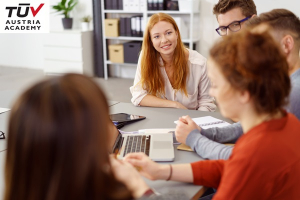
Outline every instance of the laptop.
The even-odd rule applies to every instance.
[[[175,157],[174,153],[173,138],[173,134],[169,133],[165,133],[159,134],[160,133],[150,134],[122,134],[118,131],[114,131],[114,138],[116,138],[112,149],[112,152],[116,154],[118,159],[123,159],[128,153],[137,152],[143,152],[150,157],[153,161],[173,161]]]

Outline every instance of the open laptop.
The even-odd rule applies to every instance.
[[[150,157],[153,161],[173,161],[175,157],[174,153],[173,140],[173,135],[170,133],[157,134],[159,133],[151,134],[122,134],[118,131],[114,131],[114,138],[116,138],[113,147],[112,152],[116,154],[118,159],[122,159],[126,154],[134,152],[143,152]]]

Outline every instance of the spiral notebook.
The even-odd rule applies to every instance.
[[[205,116],[207,117],[192,118],[193,121],[199,126],[203,129],[206,129],[214,127],[224,127],[229,125],[231,124],[227,122],[210,116]],[[189,146],[184,144],[180,144],[177,148],[178,150],[193,151]],[[173,122],[177,124],[178,121],[175,121]],[[231,145],[230,143],[229,145]]]
[[[206,116],[204,117],[192,118],[193,121],[199,126],[204,129],[206,129],[214,127],[222,127],[230,125],[228,122],[221,120],[210,116]],[[178,121],[174,121],[174,122],[176,125]]]

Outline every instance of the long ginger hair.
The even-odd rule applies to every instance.
[[[174,89],[181,90],[187,96],[186,84],[186,80],[189,72],[188,63],[187,59],[185,55],[185,47],[181,40],[180,32],[176,23],[174,19],[170,15],[162,13],[158,13],[151,16],[145,30],[141,54],[141,78],[140,82],[143,88],[150,94],[156,96],[160,96],[165,94],[164,86],[165,86],[164,80],[160,72],[161,63],[160,60],[160,53],[156,51],[152,43],[151,39],[150,32],[154,25],[161,21],[165,21],[172,24],[178,36],[177,41],[177,45],[174,52],[173,57],[173,64],[174,68],[173,75],[174,80],[173,87]]]

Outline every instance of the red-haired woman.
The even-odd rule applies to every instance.
[[[195,51],[185,48],[181,40],[181,36],[175,21],[171,16],[163,13],[159,13],[151,16],[148,23],[145,31],[142,49],[133,86],[130,89],[132,96],[131,102],[136,106],[169,107],[207,111],[214,111],[216,106],[212,97],[208,93],[210,87],[210,83],[207,76],[206,59],[201,55]]]
[[[187,182],[217,188],[217,192],[213,199],[218,200],[224,199],[228,200],[237,199],[247,200],[260,199],[300,199],[299,185],[300,175],[300,122],[294,115],[283,110],[283,108],[287,103],[291,85],[288,73],[288,65],[277,44],[268,33],[261,34],[248,32],[241,32],[231,36],[225,37],[210,50],[211,61],[208,70],[208,75],[213,83],[209,93],[216,98],[223,117],[239,119],[245,134],[237,141],[229,160],[206,160],[189,164],[169,165],[160,165],[150,160],[143,154],[130,154],[124,159],[141,168],[141,173],[151,179],[168,179]],[[183,120],[179,121],[177,127],[183,126],[193,132],[198,126],[186,115]]]

